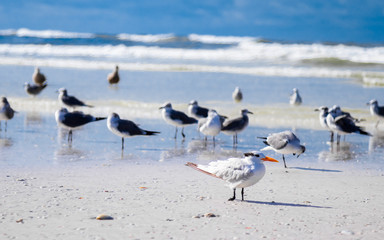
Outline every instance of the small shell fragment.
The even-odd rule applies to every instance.
[[[217,217],[215,214],[211,213],[207,213],[203,216],[207,218]]]
[[[97,220],[113,220],[114,218],[108,215],[102,214],[101,214],[97,216],[96,219]]]

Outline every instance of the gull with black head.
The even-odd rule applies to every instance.
[[[247,114],[253,114],[253,113],[246,109],[242,109],[244,110],[241,110],[241,115],[243,116],[233,119],[226,120],[223,124],[221,131],[226,134],[229,135],[233,135],[233,145],[237,144],[238,143],[237,134],[241,132],[247,127],[249,123],[249,119]]]

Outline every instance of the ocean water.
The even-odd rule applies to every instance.
[[[172,34],[150,35],[136,35],[130,34],[104,35],[89,33],[72,33],[52,30],[36,31],[26,29],[10,30],[0,30],[0,95],[6,96],[12,106],[18,113],[8,124],[8,130],[0,132],[0,165],[17,167],[30,165],[69,164],[76,162],[108,163],[116,161],[139,164],[145,162],[160,164],[167,162],[181,164],[189,160],[204,162],[240,155],[244,152],[264,148],[263,143],[257,137],[288,129],[294,130],[308,150],[299,158],[287,156],[287,166],[330,168],[348,166],[382,170],[384,157],[384,125],[375,130],[376,119],[370,115],[366,103],[373,98],[384,104],[384,45],[353,45],[314,43],[292,43],[272,42],[261,38],[243,37],[204,36],[200,35],[176,36]],[[250,118],[250,125],[239,137],[239,144],[235,150],[232,145],[232,137],[222,134],[218,135],[216,147],[210,142],[205,145],[195,126],[187,127],[185,141],[173,139],[175,129],[163,121],[158,108],[166,102],[172,102],[174,108],[186,112],[188,102],[195,99],[200,105],[215,109],[220,113],[230,117],[238,117],[241,109],[246,108],[254,113]],[[56,90],[63,87],[71,94],[96,107],[79,109],[97,116],[105,116],[116,111],[121,117],[135,121],[144,129],[160,131],[158,136],[129,138],[125,142],[125,151],[121,152],[121,139],[109,132],[104,121],[89,124],[74,132],[72,145],[67,143],[67,131],[58,128],[54,119],[54,113],[59,107]],[[350,134],[339,148],[328,143],[329,133],[321,128],[315,108],[323,105],[331,107],[336,104],[354,116],[367,120],[361,123],[374,137]],[[34,99],[25,93],[23,83],[32,81],[31,77],[36,65],[47,77],[48,87]],[[119,65],[121,81],[117,86],[110,87],[106,79],[107,74],[113,70],[115,65]],[[291,107],[288,103],[292,88],[298,88],[303,99],[303,106]],[[244,100],[238,105],[231,100],[231,93],[237,85],[244,92]],[[267,152],[270,156],[280,159],[278,154]]]

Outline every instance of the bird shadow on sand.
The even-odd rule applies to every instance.
[[[274,206],[278,206],[295,207],[301,207],[314,208],[331,209],[332,207],[319,206],[306,204],[297,204],[293,203],[275,202],[274,201],[270,202],[257,201],[249,200],[245,200],[244,202],[256,204],[269,205]]]
[[[323,169],[310,168],[296,167],[290,167],[290,169],[296,169],[300,170],[313,171],[328,172],[343,172],[339,170]]]

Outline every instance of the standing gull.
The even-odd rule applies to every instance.
[[[1,129],[1,121],[4,120],[5,122],[5,131],[7,131],[7,121],[13,118],[14,116],[15,111],[12,109],[6,97],[2,97],[1,99],[0,106],[0,131]]]
[[[107,122],[107,126],[110,131],[116,135],[121,137],[122,139],[122,151],[124,148],[124,138],[126,137],[130,137],[144,135],[148,136],[150,135],[154,135],[159,133],[161,132],[142,130],[144,129],[139,128],[135,123],[129,120],[120,119],[119,115],[116,113],[111,113],[108,117]]]
[[[205,118],[208,116],[208,112],[209,110],[210,109],[199,106],[197,101],[196,100],[192,100],[188,105],[188,114],[192,117],[198,119]]]
[[[184,113],[183,112],[172,109],[172,107],[171,103],[167,103],[158,109],[162,109],[162,116],[165,121],[169,124],[176,126],[176,130],[174,138],[176,139],[178,130],[177,127],[182,127],[182,131],[181,133],[183,137],[184,138],[185,138],[184,129],[184,127],[188,125],[195,124],[198,122],[196,119],[189,117]]]
[[[381,119],[384,119],[384,106],[379,106],[377,100],[374,99],[369,102],[366,104],[370,106],[370,111],[371,115],[378,117],[378,120],[375,126],[377,128],[379,123]]]
[[[217,113],[216,111],[211,109],[208,113],[208,117],[206,118],[199,119],[198,126],[198,130],[206,136],[205,139],[206,140],[207,140],[207,136],[211,136],[213,137],[213,141],[215,144],[215,136],[219,134],[221,129],[222,125],[220,117]]]
[[[36,96],[36,95],[40,94],[40,93],[47,85],[46,83],[41,85],[35,84],[25,83],[24,88],[27,93],[28,94],[32,96]]]
[[[332,143],[334,139],[334,134],[332,130],[329,127],[326,120],[329,113],[328,111],[328,107],[324,106],[322,106],[314,110],[317,111],[319,111],[319,117],[320,125],[324,128],[330,131],[330,142]]]
[[[302,101],[302,99],[299,93],[299,90],[297,88],[293,88],[293,91],[291,95],[290,96],[290,104],[296,106],[297,106],[301,105]]]
[[[241,89],[238,87],[236,87],[232,94],[232,97],[234,101],[238,103],[242,101],[243,97],[243,95]]]
[[[33,81],[38,85],[43,85],[46,80],[46,79],[45,75],[41,73],[39,68],[37,67],[36,67],[34,72],[32,76]]]
[[[75,97],[74,96],[70,96],[67,94],[67,90],[65,88],[61,88],[58,90],[59,94],[58,98],[61,103],[66,106],[72,108],[80,107],[84,106],[89,107],[94,107],[86,104]]]
[[[227,120],[223,123],[222,132],[228,135],[233,135],[233,145],[237,144],[238,142],[237,138],[237,134],[241,132],[248,126],[249,120],[247,113],[248,114],[254,114],[246,109],[241,110],[241,112],[242,116],[238,118]]]
[[[236,188],[241,188],[242,201],[244,201],[244,188],[251,186],[255,184],[262,179],[265,174],[265,170],[264,161],[279,162],[272,158],[265,156],[262,152],[254,151],[250,153],[245,153],[243,158],[230,158],[226,160],[222,160],[211,162],[207,165],[202,165],[189,162],[186,165],[194,169],[214,177],[224,180],[233,191],[233,197],[229,198],[228,201],[232,201],[236,199]]]
[[[331,130],[332,131],[338,134],[337,139],[337,144],[341,143],[340,142],[340,135],[344,135],[352,133],[358,133],[364,135],[370,135],[369,133],[364,131],[361,127],[356,125],[354,121],[349,117],[346,115],[339,115],[337,112],[336,108],[332,108],[327,116],[327,124]]]
[[[112,73],[108,74],[107,79],[110,85],[111,84],[117,84],[119,81],[120,80],[118,71],[119,69],[120,68],[116,65],[115,69]]]
[[[282,154],[282,156],[284,163],[284,167],[287,168],[285,160],[284,154],[291,154],[295,155],[300,156],[300,154],[304,153],[306,149],[304,145],[300,145],[300,141],[293,132],[289,131],[285,131],[281,132],[272,134],[267,137],[261,139],[267,139],[263,142],[268,146],[262,149],[262,151],[265,150],[273,150],[278,153]]]
[[[56,111],[55,115],[55,119],[59,127],[61,127],[69,130],[68,138],[68,142],[72,142],[72,130],[76,129],[88,123],[106,119],[105,117],[95,117],[91,115],[85,114],[84,113],[80,111],[70,112],[65,108],[61,108],[60,110]]]

